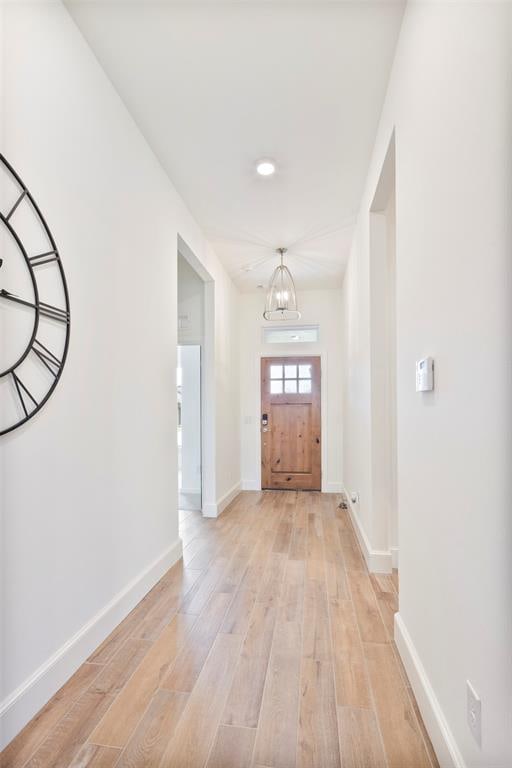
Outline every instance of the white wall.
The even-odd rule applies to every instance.
[[[372,507],[369,290],[369,211],[392,131],[396,132],[397,399],[398,485],[400,564],[400,611],[396,636],[443,766],[454,765],[476,768],[508,768],[512,763],[511,721],[512,663],[511,452],[510,221],[512,165],[511,124],[512,4],[476,3],[411,3],[406,11],[391,79],[360,210],[356,234],[344,284],[344,319],[346,359],[344,369],[344,485],[360,492],[359,519],[371,542],[375,511]],[[481,748],[474,742],[466,722],[466,679],[470,680],[482,698],[483,736]],[[435,357],[436,387],[433,393],[415,393],[415,360],[427,355]]]
[[[215,280],[215,382],[217,395],[215,412],[216,496],[217,513],[220,513],[241,488],[240,429],[240,394],[239,361],[240,307],[242,300],[232,282],[225,273]]]
[[[342,434],[341,401],[342,374],[341,370],[342,354],[340,337],[341,309],[341,291],[337,289],[304,291],[298,292],[298,303],[302,315],[300,320],[294,323],[266,322],[262,316],[265,300],[265,291],[241,296],[240,329],[240,381],[241,403],[241,462],[243,487],[249,489],[261,488],[260,419],[261,414],[260,363],[261,357],[288,355],[321,355],[322,362],[322,489],[327,492],[339,492],[342,487]],[[280,327],[298,325],[320,324],[319,343],[264,344],[262,330],[264,326]]]
[[[221,370],[213,390],[212,406],[219,420],[229,411],[232,438],[216,454],[216,489],[221,495],[239,479],[238,422],[238,351],[234,317],[237,293],[61,3],[3,4],[2,59],[5,73],[2,94],[2,150],[35,194],[61,250],[71,297],[71,340],[68,360],[58,389],[40,413],[25,426],[2,439],[2,666],[2,740],[6,743],[180,554],[177,519],[176,449],[176,267],[178,232],[209,270],[215,295],[215,341],[210,362]]]

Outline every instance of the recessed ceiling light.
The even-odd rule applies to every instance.
[[[259,175],[264,176],[270,176],[274,174],[276,169],[275,163],[271,160],[267,159],[262,159],[257,162],[256,166],[256,170]]]

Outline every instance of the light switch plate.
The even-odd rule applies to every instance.
[[[469,680],[467,683],[467,719],[469,727],[478,745],[481,746],[481,740],[482,736],[481,729],[481,700]]]

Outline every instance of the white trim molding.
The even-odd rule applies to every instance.
[[[389,550],[376,550],[371,548],[370,544],[357,512],[351,503],[349,495],[345,488],[343,492],[346,498],[349,512],[352,523],[367,566],[369,571],[375,573],[391,573],[392,569],[392,552]]]
[[[392,566],[393,569],[398,569],[399,565],[399,548],[397,547],[390,547],[391,558]]]
[[[402,618],[400,613],[395,613],[395,622],[394,639],[417,701],[424,723],[430,738],[441,768],[468,768],[460,752],[420,658]]]
[[[222,513],[236,497],[240,492],[242,488],[241,482],[239,481],[225,494],[215,503],[206,503],[203,508],[202,512],[204,517],[211,518],[219,517]]]
[[[118,594],[71,637],[28,678],[0,704],[0,750],[4,748],[62,686],[80,666],[160,579],[166,571],[182,557],[182,539],[178,539],[148,566],[125,586]]]

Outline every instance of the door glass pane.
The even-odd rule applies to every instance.
[[[271,394],[282,394],[283,390],[283,381],[280,379],[276,380],[271,380],[270,383],[270,390]]]
[[[283,377],[283,366],[281,365],[271,365],[270,368],[270,375],[271,379],[279,379]]]
[[[297,393],[297,380],[295,379],[291,379],[289,380],[285,380],[285,392],[288,393]]]
[[[297,378],[297,366],[295,365],[286,365],[284,366],[285,370],[285,378],[288,379],[293,379]]]
[[[311,377],[311,367],[310,363],[305,365],[299,365],[299,378],[306,379],[312,378]]]
[[[299,393],[307,393],[307,394],[311,393],[311,379],[302,379],[304,380],[299,380]]]

